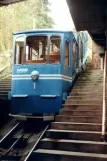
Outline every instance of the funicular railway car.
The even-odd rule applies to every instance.
[[[28,117],[32,115],[36,116],[40,116],[44,118],[50,119],[55,113],[57,113],[62,106],[63,101],[66,100],[68,94],[72,85],[76,75],[81,69],[85,63],[85,59],[87,52],[87,33],[74,33],[70,31],[40,30],[33,30],[27,31],[22,32],[14,33],[13,52],[13,57],[12,80],[12,88],[8,98],[12,100],[11,111],[11,115],[16,116]]]

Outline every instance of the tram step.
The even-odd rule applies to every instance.
[[[68,139],[82,140],[97,141],[101,141],[101,132],[87,131],[78,131],[68,130],[64,130],[50,129],[51,130],[47,130],[46,135],[47,138],[60,139],[66,139],[70,140]]]
[[[72,161],[70,160],[75,161],[107,161],[107,154],[103,154],[89,153],[75,152],[69,151],[68,153],[68,151],[52,150],[43,149],[39,149],[35,151],[34,150],[33,154],[36,158],[36,161]]]
[[[101,131],[102,127],[102,125],[97,123],[86,123],[72,122],[53,122],[51,123],[51,127],[52,129],[67,130],[75,130],[80,131],[78,130],[83,131]]]

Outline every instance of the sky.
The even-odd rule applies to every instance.
[[[67,0],[49,0],[50,4],[51,3],[50,7],[51,11],[50,15],[53,19],[55,23],[54,28],[63,29],[67,29],[72,30],[74,27],[73,21],[70,14],[66,1]]]

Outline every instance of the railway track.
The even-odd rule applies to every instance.
[[[26,121],[21,121],[16,124],[0,141],[0,160],[4,160],[9,161],[13,160],[16,161],[28,161],[31,156],[33,151],[36,147],[38,144],[40,140],[44,135],[49,125],[48,124],[50,123],[43,123],[42,120],[28,120]],[[39,125],[38,123],[39,121]]]

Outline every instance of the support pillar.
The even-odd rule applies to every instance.
[[[102,116],[102,140],[105,141],[106,129],[106,87],[107,73],[106,75],[107,71],[107,51],[105,52],[104,65],[104,71],[103,84],[103,103]]]
[[[106,44],[105,49],[106,49],[105,53],[104,64],[104,72],[103,87],[103,103],[102,118],[102,140],[105,141],[106,133],[106,104],[107,106],[106,101],[106,89],[107,75],[107,7],[106,9],[106,33],[105,31],[106,37]]]

